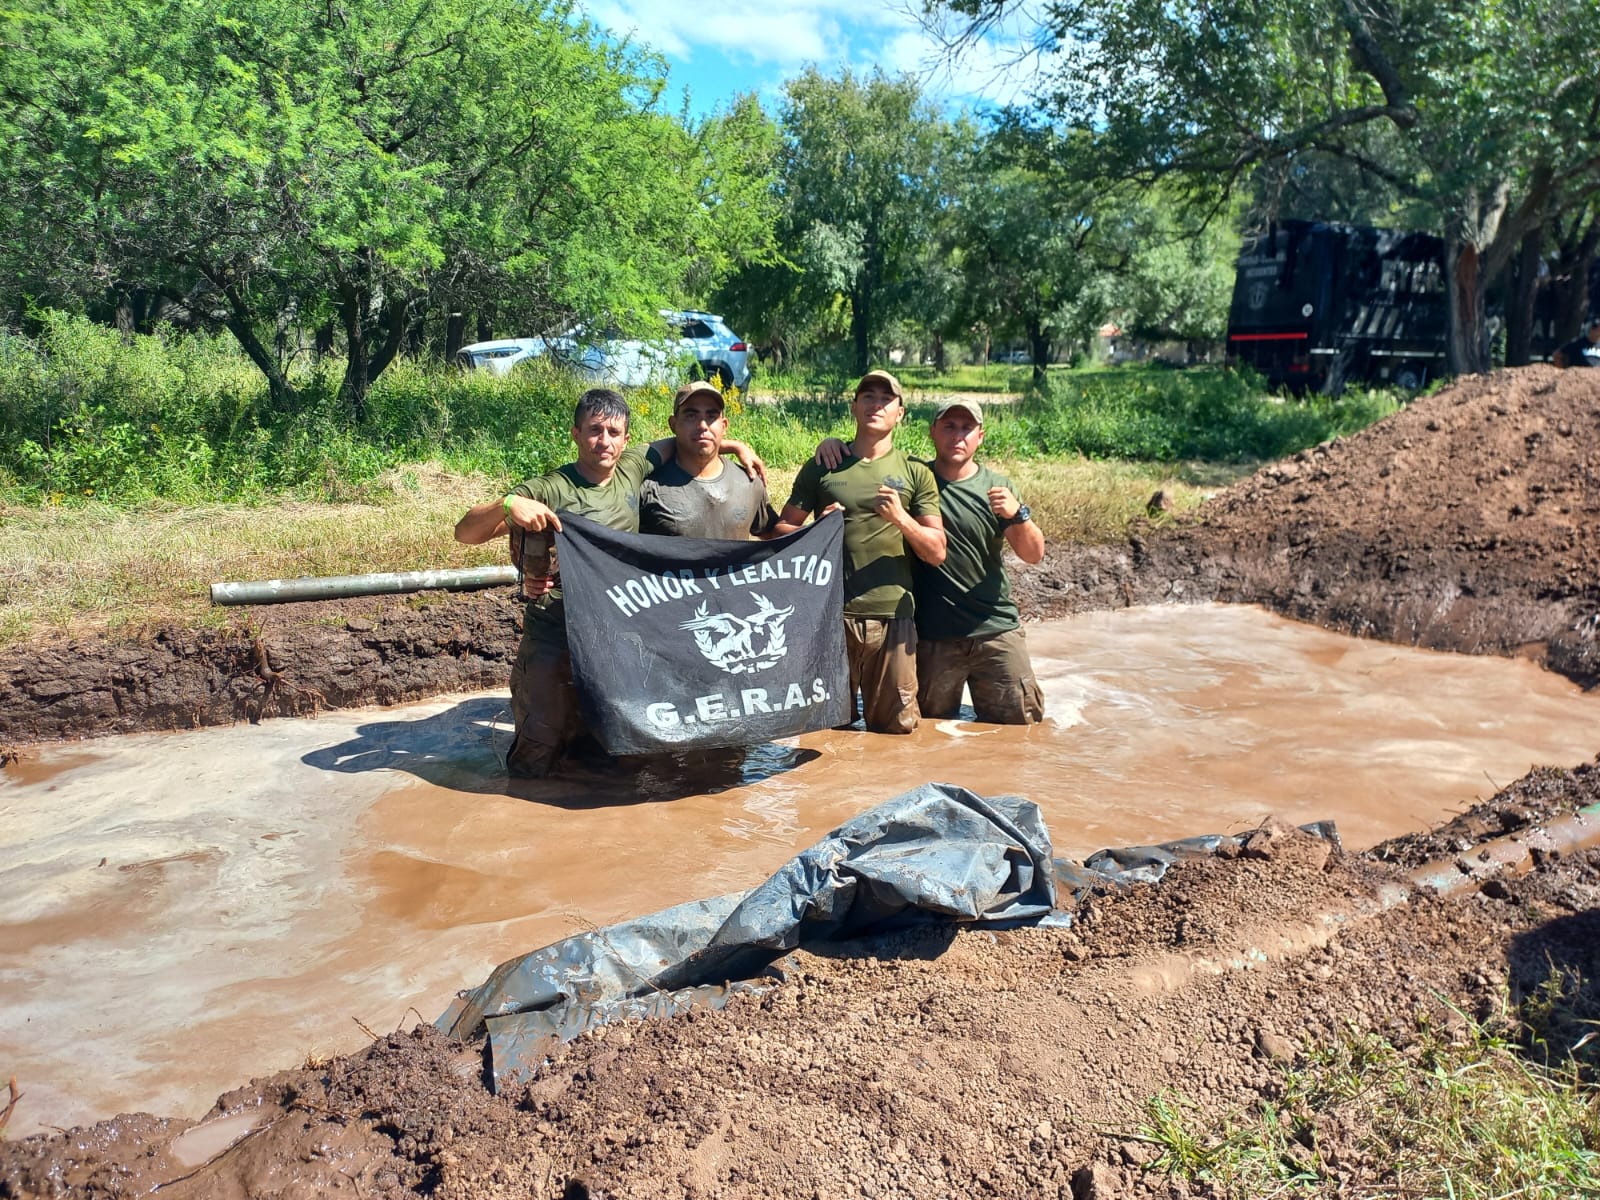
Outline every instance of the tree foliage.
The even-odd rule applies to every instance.
[[[53,303],[152,288],[183,298],[200,318],[226,325],[268,380],[276,403],[294,402],[287,361],[299,350],[298,330],[333,322],[343,333],[348,362],[341,391],[357,418],[370,388],[429,309],[486,306],[533,329],[585,314],[633,323],[688,287],[707,288],[744,255],[770,255],[770,218],[759,161],[746,168],[749,140],[761,131],[736,115],[693,132],[657,110],[660,62],[609,40],[549,0],[136,0],[114,7],[73,0],[21,0],[0,15],[0,267],[9,301]]]
[[[735,281],[724,294],[730,308],[751,330],[761,329],[766,339],[793,342],[823,338],[842,327],[847,328],[856,370],[866,370],[875,339],[911,306],[920,278],[918,269],[942,198],[940,172],[949,154],[948,124],[924,101],[915,80],[874,74],[860,79],[848,71],[830,78],[811,68],[788,83],[780,116],[782,151],[774,195],[780,205],[779,240],[786,261],[760,267]]]
[[[1458,370],[1483,370],[1488,360],[1485,290],[1526,236],[1600,190],[1600,14],[1592,0],[1521,0],[1486,5],[1468,0],[1053,0],[1043,8],[1056,63],[1040,104],[1059,121],[1096,130],[1107,172],[1129,178],[1178,178],[1215,192],[1241,183],[1260,165],[1330,160],[1351,166],[1389,188],[1411,215],[1435,228],[1446,240],[1452,314],[1451,364]],[[943,6],[972,18],[977,32],[1014,4],[1014,0],[950,0]]]

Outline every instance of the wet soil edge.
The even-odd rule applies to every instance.
[[[194,728],[361,706],[401,703],[444,693],[506,686],[520,630],[520,606],[507,590],[241,608],[221,629],[163,628],[142,639],[85,638],[23,645],[0,652],[0,747],[123,733]],[[1600,680],[1596,642],[1573,631],[1596,598],[1541,596],[1539,583],[1464,575],[1456,558],[1437,571],[1375,553],[1372,546],[1303,541],[1275,533],[1246,546],[1201,524],[1140,530],[1123,545],[1089,547],[1055,543],[1038,567],[1014,566],[1014,589],[1027,620],[1136,605],[1214,601],[1258,604],[1293,618],[1342,632],[1445,651],[1524,656],[1591,688]]]

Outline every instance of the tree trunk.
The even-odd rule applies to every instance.
[[[493,327],[494,309],[492,305],[486,305],[477,312],[476,342],[482,342],[491,340],[493,336]]]
[[[1600,243],[1600,211],[1581,228],[1577,236],[1564,239],[1559,247],[1550,285],[1556,289],[1554,313],[1554,344],[1559,345],[1578,335],[1585,317],[1589,315],[1589,282],[1591,266]]]
[[[237,304],[235,296],[229,294],[232,289],[223,289],[229,305],[229,313],[226,319],[227,327],[255,366],[261,371],[268,384],[270,405],[277,412],[292,412],[298,405],[298,394],[283,374],[277,360],[260,341],[249,318],[248,310]]]
[[[1456,375],[1486,373],[1489,369],[1488,326],[1486,318],[1486,281],[1482,272],[1480,250],[1477,245],[1453,234],[1446,240],[1449,330],[1447,347],[1449,370]]]
[[[862,289],[854,289],[851,294],[851,326],[855,357],[855,370],[858,375],[865,374],[869,368],[870,358],[870,294]]]
[[[366,413],[368,341],[364,320],[366,305],[366,292],[346,285],[340,285],[341,301],[339,310],[347,341],[347,362],[339,393],[341,401],[346,405],[354,421],[359,424],[364,421]]]
[[[414,317],[410,321],[406,328],[402,346],[406,356],[413,359],[421,357],[424,347],[424,337],[428,310],[425,304],[417,307]]]
[[[371,358],[366,365],[365,380],[369,388],[375,382],[400,353],[409,329],[408,315],[410,311],[410,300],[401,299],[387,306],[384,311],[385,336],[383,340],[372,352]]]
[[[1527,365],[1531,360],[1532,352],[1538,279],[1544,235],[1543,228],[1537,228],[1525,235],[1512,269],[1506,309],[1507,334],[1505,362],[1507,366]]]
[[[333,351],[335,340],[335,328],[331,322],[325,322],[315,329],[313,345],[314,355],[318,362],[330,355]]]
[[[1027,320],[1026,327],[1030,356],[1032,363],[1032,384],[1039,389],[1046,385],[1046,372],[1049,356],[1049,342],[1043,328],[1041,319],[1035,315],[1030,315]]]
[[[445,328],[444,357],[447,362],[452,361],[464,343],[465,316],[462,312],[454,311],[448,315]]]
[[[942,373],[946,368],[947,357],[945,340],[942,334],[935,334],[933,338],[933,358],[935,369]]]

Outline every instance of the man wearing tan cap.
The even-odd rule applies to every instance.
[[[864,715],[866,729],[883,733],[911,733],[918,721],[912,558],[935,566],[944,560],[945,536],[941,521],[937,488],[931,470],[893,447],[893,432],[906,412],[900,383],[890,372],[873,370],[861,378],[850,407],[857,427],[843,460],[832,469],[810,461],[800,470],[780,519],[779,534],[797,531],[810,516],[819,518],[837,510],[844,514],[845,528],[844,617],[853,711]],[[854,708],[856,691],[860,693],[860,709]]]
[[[1032,669],[1002,557],[1007,544],[1024,563],[1039,563],[1045,551],[1044,538],[1009,479],[974,460],[984,436],[982,411],[976,401],[957,399],[944,404],[935,415],[930,428],[936,456],[933,463],[948,549],[942,563],[913,562],[916,601],[918,698],[922,713],[933,718],[955,717],[965,688],[970,692],[977,721],[1028,725],[1043,718],[1043,699]]]
[[[525,607],[522,638],[511,672],[511,699],[515,732],[505,765],[512,777],[544,778],[577,746],[587,748],[593,741],[582,725],[567,639],[565,607],[553,534],[561,528],[560,512],[576,513],[614,529],[632,533],[639,530],[639,491],[646,474],[676,454],[676,439],[662,439],[644,447],[628,446],[631,412],[624,398],[612,389],[594,388],[583,393],[574,409],[571,436],[577,450],[577,460],[517,485],[506,496],[474,506],[458,521],[453,534],[458,542],[477,545],[508,534],[512,559],[520,569]],[[754,468],[759,462],[742,444],[724,440],[722,452],[741,454]]]
[[[723,393],[711,382],[701,381],[684,385],[676,394],[669,424],[675,436],[676,460],[659,465],[643,484],[638,497],[641,533],[735,540],[772,537],[778,520],[762,478],[721,461],[728,429]]]

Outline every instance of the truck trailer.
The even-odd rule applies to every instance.
[[[1417,389],[1446,370],[1448,315],[1442,239],[1428,234],[1301,220],[1281,220],[1245,239],[1239,256],[1227,338],[1228,361],[1251,366],[1275,386],[1304,391],[1338,392],[1346,382],[1386,383]]]

